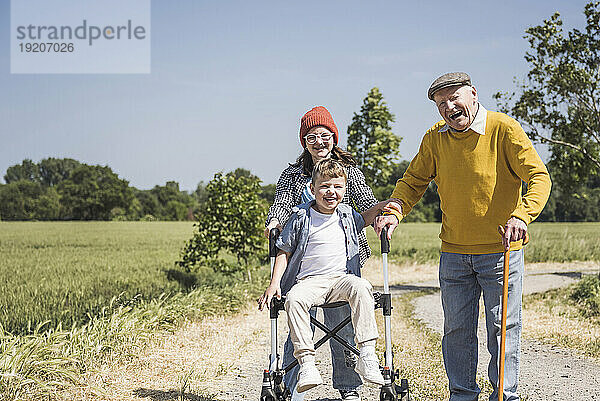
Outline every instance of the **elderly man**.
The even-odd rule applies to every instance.
[[[520,352],[522,282],[524,265],[522,245],[529,224],[538,216],[548,199],[551,183],[547,170],[519,123],[503,113],[488,111],[479,103],[477,92],[467,73],[448,73],[435,80],[428,91],[428,98],[434,101],[443,120],[432,126],[423,137],[418,154],[414,157],[404,175],[397,183],[392,196],[399,203],[398,210],[390,210],[392,214],[380,217],[376,223],[377,232],[387,225],[390,235],[401,220],[421,198],[431,180],[436,182],[441,201],[442,223],[440,237],[442,241],[439,268],[439,278],[444,313],[443,356],[449,383],[451,401],[477,400],[480,390],[476,382],[478,353],[477,330],[480,297],[483,292],[487,331],[487,346],[491,356],[487,374],[494,390],[489,400],[498,400],[498,370],[501,314],[500,305],[502,290],[503,251],[510,246],[509,285],[504,391],[504,400],[518,400],[517,390]],[[505,226],[505,234],[502,238],[497,230],[499,225]],[[522,181],[527,182],[527,193],[521,194]]]

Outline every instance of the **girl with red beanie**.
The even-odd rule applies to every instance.
[[[338,147],[338,129],[329,111],[324,106],[317,106],[307,112],[301,119],[299,138],[303,151],[294,164],[290,164],[282,173],[278,181],[273,204],[270,208],[267,219],[265,233],[267,238],[272,227],[282,229],[291,215],[293,207],[315,198],[310,189],[311,177],[314,164],[323,159],[330,158],[338,160],[345,166],[347,174],[347,190],[342,202],[354,207],[359,213],[375,205],[377,201],[371,189],[366,183],[363,173],[357,168],[351,154]],[[342,400],[360,400],[358,390],[363,382],[354,370],[356,356],[335,341],[330,341],[333,370],[333,386],[340,391]],[[336,308],[327,308],[323,309],[325,324],[329,327],[334,327],[351,313],[349,305]],[[293,392],[292,401],[302,401],[305,393],[297,393],[295,389],[297,381],[298,367],[298,365],[284,376],[285,386]],[[371,254],[364,230],[359,235],[361,268]],[[293,347],[289,335],[284,346],[283,366],[287,366],[293,359]],[[354,346],[354,330],[351,324],[347,324],[338,334]]]

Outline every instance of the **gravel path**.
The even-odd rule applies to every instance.
[[[152,345],[130,366],[107,366],[105,370],[94,377],[95,385],[103,387],[108,395],[104,399],[114,401],[135,401],[140,400],[163,401],[187,400],[198,401],[232,401],[247,400],[258,401],[260,397],[263,370],[268,366],[268,355],[270,347],[270,326],[268,312],[260,312],[253,306],[234,316],[208,318],[188,324],[177,332]],[[309,391],[305,401],[332,401],[340,399],[339,392],[332,387],[331,375],[332,369],[329,348],[327,344],[317,350],[317,364],[325,383]],[[379,400],[379,388],[363,386],[360,392],[364,400]],[[279,329],[280,353],[287,334],[287,324],[284,312],[278,319]],[[86,394],[75,394],[71,399],[97,399]],[[318,329],[315,339],[323,335]],[[180,391],[183,387],[185,396],[181,398]],[[186,379],[189,384],[184,386]]]
[[[262,373],[268,363],[267,356],[264,350],[269,350],[270,344],[270,325],[268,331],[265,332],[265,336],[260,339],[256,347],[247,350],[248,354],[244,357],[252,361],[252,366],[244,365],[244,372],[239,371],[239,375],[251,380],[245,380],[249,387],[247,394],[241,394],[236,388],[231,391],[217,383],[214,383],[220,388],[219,401],[229,401],[249,399],[255,401],[260,398],[260,387],[258,386],[262,381]],[[324,384],[310,390],[305,397],[306,401],[318,400],[321,401],[332,401],[340,399],[339,392],[333,388],[331,375],[332,369],[330,351],[327,343],[317,349],[316,357],[317,365],[324,381]],[[279,338],[280,352],[283,352],[283,345],[288,333],[285,313],[282,313],[278,321],[279,329]],[[379,399],[379,387],[363,386],[360,392],[364,400],[374,400]],[[323,336],[323,333],[317,328],[314,339],[317,340]],[[318,312],[317,318],[322,321],[322,314]],[[236,381],[235,377],[232,382]]]
[[[600,400],[600,365],[592,359],[581,355],[569,350],[546,346],[533,340],[523,339],[520,369],[520,384],[519,391],[523,398],[529,400]],[[443,328],[443,317],[440,294],[436,293],[414,299],[415,313],[416,317],[425,323],[429,328],[441,333]],[[542,273],[526,274],[524,280],[524,295],[545,291],[568,285],[575,281],[579,275],[575,273],[562,273],[556,274]],[[489,361],[489,354],[485,345],[485,321],[482,314],[479,321],[478,335],[479,341],[479,358],[478,374],[487,378],[487,365]],[[428,288],[437,287],[437,282],[427,282],[420,285]]]

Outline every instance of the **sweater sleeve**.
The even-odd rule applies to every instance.
[[[530,224],[541,212],[549,197],[551,186],[551,182],[549,174],[545,166],[531,142],[518,122],[514,120],[507,131],[507,136],[504,143],[509,165],[519,178],[527,183],[527,191],[522,198],[522,200],[515,210],[511,213],[511,217],[515,217],[523,220],[526,224]]]
[[[403,202],[402,208],[403,215],[407,215],[417,202],[421,199],[429,184],[436,177],[436,167],[430,143],[430,137],[431,133],[428,132],[423,138],[418,152],[409,165],[402,178],[397,181],[396,185],[391,197],[399,199]],[[396,213],[392,212],[400,221],[403,216]]]
[[[295,202],[295,189],[297,178],[289,166],[282,172],[276,186],[274,201],[269,210],[265,226],[267,226],[273,218],[276,218],[282,226],[285,226],[291,214],[292,208],[300,202]]]

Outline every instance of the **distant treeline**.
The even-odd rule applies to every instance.
[[[5,221],[28,220],[166,220],[174,221],[192,220],[206,196],[205,183],[200,182],[193,193],[180,190],[178,182],[170,181],[163,186],[157,185],[149,190],[141,190],[129,185],[128,181],[119,177],[109,166],[89,165],[73,159],[46,158],[37,163],[27,159],[20,164],[9,167],[4,176],[5,184],[0,184],[0,219]],[[261,186],[261,196],[268,202],[272,201],[274,185]],[[237,174],[250,174],[248,170],[238,169]]]
[[[71,159],[46,158],[37,163],[27,159],[20,164],[9,167],[4,176],[5,184],[0,184],[0,220],[10,221],[24,220],[169,220],[174,221],[193,220],[206,198],[206,183],[200,182],[194,192],[181,191],[177,182],[171,180],[162,186],[158,185],[149,190],[141,190],[131,186],[127,180],[120,178],[109,166],[90,165]],[[554,184],[549,202],[537,221],[600,221],[600,178],[594,178],[583,184],[579,184],[576,191],[564,191]],[[422,199],[404,220],[412,222],[441,222],[441,211],[436,186],[431,183]],[[387,185],[372,188],[378,200],[390,197],[397,180],[404,174],[409,162],[404,161],[395,164]],[[276,184],[261,185],[259,195],[268,206],[272,203]],[[234,171],[235,176],[250,176],[251,172],[241,167]],[[552,165],[548,166],[552,177]]]

